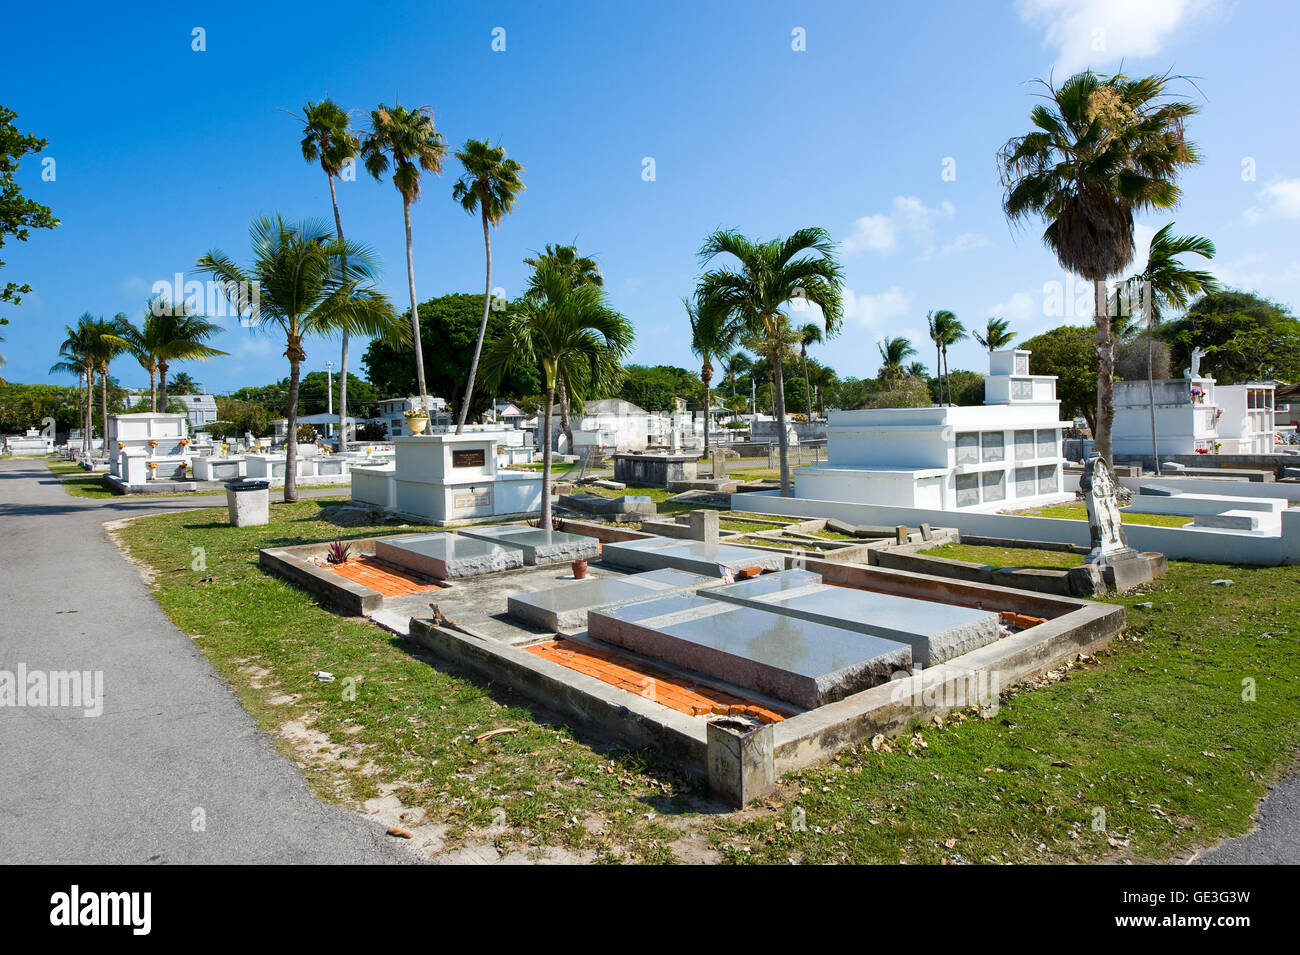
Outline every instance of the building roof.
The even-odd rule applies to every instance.
[[[608,398],[586,402],[583,411],[583,415],[595,415],[606,414],[620,416],[632,416],[649,414],[645,410],[630,402],[615,398]]]

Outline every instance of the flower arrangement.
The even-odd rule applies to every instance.
[[[1221,447],[1222,447],[1223,443],[1222,441],[1218,441],[1216,440],[1213,445],[1214,453],[1218,454]]]
[[[158,446],[158,442],[155,440],[148,441],[148,446],[151,448],[155,448]]]
[[[179,440],[179,445],[183,448],[187,446],[191,443],[189,439],[183,438]]]
[[[156,470],[157,466],[157,462],[149,461],[147,464],[147,468],[151,471]]]
[[[117,447],[119,450],[124,448],[124,444],[121,442],[117,442]]]
[[[404,411],[403,413],[405,418],[409,419],[414,418],[428,418],[428,412],[422,408],[412,408]]]

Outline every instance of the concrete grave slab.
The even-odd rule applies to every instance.
[[[472,576],[522,567],[525,560],[522,549],[503,547],[494,543],[451,533],[433,533],[375,540],[375,557],[381,560],[438,579]]]
[[[715,586],[699,590],[700,595],[909,644],[914,663],[930,667],[999,639],[998,614],[944,603],[823,584],[820,574],[803,570],[790,570],[728,585]]]
[[[637,570],[652,570],[664,568],[675,568],[716,578],[722,576],[719,567],[725,567],[733,574],[741,569],[755,567],[765,571],[784,569],[784,555],[723,543],[712,544],[698,541],[690,541],[656,537],[608,544],[603,549],[603,560],[614,565]]]
[[[680,593],[589,611],[588,634],[595,638],[706,676],[810,709],[838,700],[888,680],[894,673],[912,670],[911,648],[905,644],[760,609],[736,605],[693,594]]]
[[[502,547],[515,548],[522,552],[524,563],[530,565],[565,562],[577,559],[589,559],[600,555],[600,544],[596,538],[522,525],[490,525],[478,527],[467,527],[458,532],[462,536],[495,543]]]
[[[508,612],[511,617],[542,628],[571,634],[587,628],[589,610],[633,601],[652,596],[693,589],[716,581],[716,578],[668,568],[644,573],[615,577],[594,577],[548,589],[509,596]]]

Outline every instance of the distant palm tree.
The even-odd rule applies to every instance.
[[[750,371],[752,367],[752,362],[748,355],[738,349],[723,359],[723,373],[731,385],[731,398],[736,396],[736,378]]]
[[[943,372],[943,380],[947,386],[947,394],[948,404],[952,404],[953,400],[947,353],[949,348],[968,336],[966,330],[955,314],[948,312],[948,317],[943,326],[943,336],[940,343],[942,352]]]
[[[101,404],[101,432],[107,442],[107,420],[108,416],[107,387],[109,368],[112,361],[126,350],[125,344],[116,338],[117,321],[125,319],[125,315],[120,313],[112,320],[96,319],[93,334],[92,355],[100,380]],[[106,443],[105,452],[109,451]]]
[[[492,266],[490,227],[498,226],[504,216],[514,210],[518,195],[525,188],[521,178],[524,169],[519,163],[506,157],[504,148],[491,146],[488,142],[470,139],[456,155],[466,171],[453,187],[453,196],[468,213],[479,211],[482,223],[486,261],[486,283],[483,314],[458,419],[457,435],[463,431],[472,397],[491,304]]]
[[[806,410],[810,422],[813,416],[812,405],[812,393],[809,379],[807,350],[809,345],[820,344],[824,339],[822,327],[814,321],[803,325],[797,329],[805,388]]]
[[[347,163],[356,159],[360,150],[360,141],[351,128],[350,114],[328,97],[318,103],[308,102],[303,111],[304,134],[300,144],[304,161],[318,163],[327,176],[333,210],[337,239],[342,242],[344,237],[335,186],[335,181]],[[339,451],[348,451],[347,412],[349,352],[349,332],[342,333],[339,396]]]
[[[746,341],[771,361],[781,477],[781,496],[790,497],[791,483],[784,389],[784,358],[793,352],[794,335],[785,308],[795,298],[820,307],[827,337],[837,334],[842,320],[842,270],[834,255],[836,249],[828,233],[819,227],[801,229],[790,236],[757,243],[734,231],[720,230],[707,237],[699,255],[703,265],[724,254],[732,256],[739,262],[739,269],[716,268],[702,275],[697,290],[697,305],[700,315],[710,321],[734,321],[748,333]]]
[[[924,380],[928,377],[928,370],[923,362],[915,361],[908,365],[906,371],[908,376]]]
[[[63,373],[75,374],[85,381],[87,390],[80,407],[82,422],[82,452],[88,454],[93,446],[92,414],[95,370],[96,364],[95,351],[98,345],[97,319],[89,313],[84,313],[78,318],[76,326],[65,326],[65,338],[60,345],[58,360],[50,369],[50,374]]]
[[[541,296],[541,290],[538,285],[537,270],[542,262],[549,262],[568,276],[571,286],[575,288],[587,284],[603,287],[603,277],[596,259],[578,254],[577,245],[555,245],[547,244],[544,253],[523,259],[523,263],[534,269],[526,294],[534,298]],[[565,436],[569,453],[573,451],[574,441],[570,423],[570,403],[567,386],[562,376],[557,381],[557,398],[560,415],[561,430]]]
[[[1105,78],[1089,71],[1073,75],[1058,87],[1042,80],[1047,102],[1035,106],[1029,115],[1035,130],[1008,140],[999,153],[1004,215],[1013,223],[1036,215],[1047,223],[1042,240],[1055,253],[1060,266],[1094,283],[1094,320],[1097,330],[1098,384],[1096,451],[1109,465],[1112,461],[1114,344],[1108,313],[1107,281],[1130,264],[1134,251],[1134,211],[1173,208],[1181,196],[1174,178],[1185,167],[1200,161],[1196,148],[1184,135],[1185,121],[1197,112],[1195,105],[1169,98],[1169,75],[1132,78],[1119,74]]]
[[[393,182],[402,197],[403,205],[412,338],[416,361],[417,381],[421,409],[428,410],[427,395],[414,275],[410,207],[420,197],[421,175],[425,171],[440,175],[446,152],[444,137],[436,131],[431,107],[420,107],[412,110],[398,105],[390,107],[380,104],[371,114],[371,128],[362,142],[361,154],[366,168],[377,181],[394,165]]]
[[[538,295],[523,297],[509,318],[504,333],[493,339],[483,357],[483,381],[494,390],[511,370],[521,363],[537,364],[542,371],[544,393],[543,416],[543,472],[540,527],[551,527],[551,475],[552,451],[549,439],[556,382],[561,376],[568,381],[577,398],[617,389],[622,373],[621,363],[631,349],[635,338],[631,322],[607,305],[602,287],[587,283],[574,289],[569,274],[549,263],[540,265],[535,276]]]
[[[826,414],[825,401],[826,389],[834,386],[838,382],[838,377],[833,369],[814,360],[810,360],[810,378],[818,400],[819,414],[824,418]]]
[[[151,411],[167,410],[167,374],[172,362],[194,360],[204,361],[229,354],[205,343],[221,331],[221,326],[195,314],[193,308],[183,303],[169,303],[159,295],[148,301],[140,326],[136,326],[124,315],[117,315],[111,335],[150,375]]]
[[[883,339],[877,343],[882,362],[879,372],[879,377],[888,384],[893,384],[904,376],[904,361],[918,353],[908,338],[902,336]]]
[[[712,361],[734,350],[742,330],[738,323],[728,315],[715,313],[701,317],[694,301],[684,297],[683,302],[691,328],[691,352],[701,360],[700,379],[705,389],[705,428],[703,450],[705,457],[709,452],[708,434],[712,403],[712,392],[711,385],[714,369]]]
[[[1153,374],[1153,350],[1156,331],[1166,309],[1185,309],[1197,295],[1218,291],[1218,284],[1211,272],[1186,268],[1177,260],[1180,255],[1195,254],[1208,260],[1215,256],[1216,248],[1211,240],[1198,236],[1173,236],[1171,222],[1160,229],[1152,238],[1146,267],[1121,283],[1128,302],[1139,302],[1144,315],[1147,340],[1147,363],[1149,408],[1155,473],[1160,475],[1160,465],[1157,443]],[[1120,297],[1122,288],[1116,287],[1116,298]],[[1119,312],[1132,313],[1130,309],[1115,309]]]
[[[1009,323],[1006,319],[998,317],[988,317],[986,324],[986,329],[983,334],[978,330],[972,330],[971,335],[976,342],[990,352],[1006,348],[1018,336],[1009,330]]]
[[[191,376],[186,372],[181,372],[172,376],[172,378],[169,390],[172,394],[181,395],[194,395],[201,394],[201,385],[193,380]]]
[[[254,263],[246,271],[217,249],[198,259],[197,268],[221,282],[238,314],[245,315],[262,330],[276,329],[283,338],[290,367],[287,421],[284,502],[296,502],[298,400],[305,340],[311,337],[326,337],[346,330],[351,333],[403,337],[404,328],[387,297],[371,284],[378,278],[378,266],[371,250],[352,241],[339,241],[323,221],[310,220],[290,225],[277,216],[255,218],[250,228]]]

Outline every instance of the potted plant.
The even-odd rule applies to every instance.
[[[404,414],[407,428],[411,434],[416,435],[422,434],[429,425],[429,417],[426,409],[422,407],[416,407],[405,411]]]

